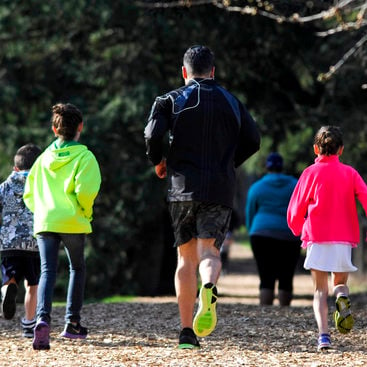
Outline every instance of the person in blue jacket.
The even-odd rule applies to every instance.
[[[245,211],[246,225],[250,238],[251,247],[257,266],[260,279],[260,305],[273,305],[275,284],[278,280],[278,298],[280,306],[289,306],[293,296],[293,279],[297,263],[300,255],[301,243],[299,237],[294,236],[288,226],[286,216],[289,201],[297,182],[296,178],[282,173],[283,167],[283,157],[278,153],[272,153],[267,157],[266,164],[267,173],[251,186],[248,192]]]

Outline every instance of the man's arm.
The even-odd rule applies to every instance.
[[[241,124],[238,143],[235,155],[234,163],[236,167],[240,166],[243,162],[259,150],[260,146],[260,134],[256,124],[252,117],[245,108],[241,105]]]
[[[163,158],[163,139],[165,135],[169,128],[169,116],[167,112],[168,110],[169,98],[164,98],[158,97],[154,103],[152,107],[148,122],[145,128],[144,133],[146,148],[146,153],[151,162],[156,166],[162,162]]]

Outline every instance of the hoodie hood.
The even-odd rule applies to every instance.
[[[267,173],[263,178],[266,183],[271,186],[275,188],[277,188],[287,186],[291,183],[290,180],[290,176],[286,175],[282,173]]]
[[[67,146],[61,147],[61,148],[57,146],[56,142],[54,142],[46,149],[43,155],[43,165],[51,171],[57,171],[75,160],[79,160],[81,155],[87,152],[87,147],[79,143]]]

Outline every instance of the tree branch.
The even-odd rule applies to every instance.
[[[320,37],[324,37],[335,34],[336,33],[345,32],[343,31],[357,30],[365,26],[367,26],[367,20],[361,20],[363,21],[353,22],[343,23],[337,27],[324,31],[320,32],[316,32],[316,35]]]
[[[167,2],[161,1],[148,3],[145,1],[135,1],[135,4],[140,7],[151,8],[163,8],[186,7],[190,7],[202,5],[211,5],[230,12],[238,12],[244,15],[260,15],[277,21],[278,22],[303,23],[307,23],[322,19],[323,20],[331,18],[337,14],[340,10],[345,8],[350,4],[354,2],[358,2],[358,0],[341,0],[335,5],[326,10],[320,12],[309,16],[301,17],[297,12],[288,17],[274,13],[272,10],[274,10],[275,6],[269,2],[264,3],[263,9],[258,6],[231,6],[231,0],[176,0],[178,1]],[[366,3],[365,5],[360,6],[365,12]],[[358,9],[357,5],[354,9]]]
[[[356,51],[362,47],[365,42],[367,42],[367,32],[352,48],[348,50],[338,62],[334,65],[330,66],[329,71],[326,73],[319,74],[318,79],[320,81],[326,81],[330,79],[332,75],[334,75],[344,64]]]
[[[188,7],[201,5],[205,5],[212,4],[214,0],[177,0],[179,1],[168,2],[170,3],[164,2],[160,2],[148,3],[145,1],[135,1],[135,4],[140,7],[151,8],[165,8],[184,7]]]
[[[241,14],[255,16],[257,15],[269,18],[279,23],[287,22],[288,23],[298,23],[302,24],[311,22],[322,21],[334,18],[339,25],[330,29],[314,33],[320,37],[324,37],[345,31],[358,30],[367,25],[367,19],[365,19],[367,10],[367,0],[342,0],[336,1],[334,5],[325,10],[319,12],[308,16],[300,16],[297,12],[289,16],[274,13],[275,6],[269,1],[261,3],[263,7],[246,5],[247,6],[231,6],[231,0],[178,0],[167,3],[163,1],[153,2],[148,3],[144,1],[134,1],[139,7],[154,8],[190,7],[202,5],[212,5],[218,8],[231,12],[237,12]],[[348,50],[338,62],[334,65],[330,66],[328,73],[319,74],[318,81],[327,81],[341,68],[352,55],[366,43],[367,39],[366,33],[352,48]],[[353,14],[355,21],[344,22],[343,17],[351,14],[357,12],[357,16]]]

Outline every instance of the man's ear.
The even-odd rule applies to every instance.
[[[83,121],[78,125],[77,132],[81,132],[83,128]]]
[[[313,147],[315,155],[319,155],[320,153],[319,147],[315,144],[314,143]]]
[[[344,146],[341,146],[338,150],[337,155],[341,156],[342,155],[344,150]]]
[[[55,126],[52,125],[51,127],[53,132],[54,132],[55,136],[58,136],[57,133]]]
[[[214,80],[215,72],[215,67],[214,65],[210,73],[210,78],[213,78]]]
[[[182,77],[185,79],[189,78],[188,77],[188,75],[187,70],[185,66],[182,66]]]

